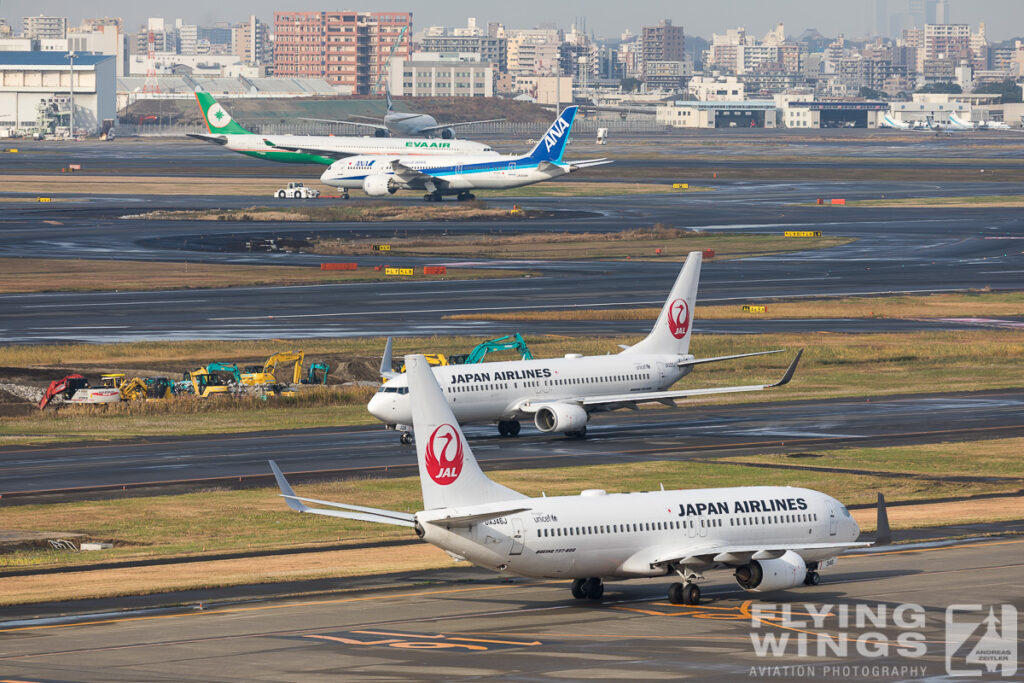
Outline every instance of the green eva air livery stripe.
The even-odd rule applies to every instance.
[[[196,98],[203,114],[204,120],[210,133],[231,134],[252,134],[248,130],[236,123],[231,116],[215,99],[209,92],[197,91]]]

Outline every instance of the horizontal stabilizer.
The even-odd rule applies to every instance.
[[[531,508],[521,507],[467,515],[446,517],[430,520],[423,520],[429,523],[441,526],[450,527],[468,527],[477,523],[524,512],[529,511]]]
[[[600,159],[583,160],[567,162],[568,163],[570,172],[580,169],[613,163],[613,160],[605,158],[598,158]]]
[[[201,134],[199,133],[186,133],[186,136],[196,139],[221,145],[226,145],[228,141],[226,135]]]
[[[299,512],[317,514],[360,521],[389,524],[400,526],[411,527],[415,525],[414,516],[410,514],[351,505],[297,497],[292,488],[275,462],[271,459],[269,462],[282,495],[291,509]],[[330,510],[308,507],[303,501],[343,508],[339,510]]]

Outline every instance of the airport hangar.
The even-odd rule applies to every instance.
[[[773,100],[699,101],[677,101],[657,108],[657,122],[673,127],[692,128],[878,128],[882,119],[891,107],[887,102],[858,102],[822,101],[803,99],[778,98]]]
[[[48,101],[67,98],[71,90],[72,67],[66,52],[0,51],[0,128],[28,130],[35,129],[40,116],[40,106]],[[74,116],[76,129],[85,129],[92,133],[99,131],[103,121],[115,119],[116,85],[116,59],[114,55],[79,54],[74,57]]]

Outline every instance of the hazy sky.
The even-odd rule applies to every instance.
[[[119,16],[125,19],[132,31],[149,16],[161,16],[170,20],[179,17],[190,23],[208,25],[218,21],[238,22],[251,13],[270,21],[275,10],[318,10],[337,9],[414,11],[414,30],[435,24],[464,25],[466,16],[476,16],[479,22],[500,21],[507,26],[523,28],[549,21],[567,29],[579,15],[586,18],[588,31],[602,37],[616,36],[627,27],[635,32],[666,17],[685,28],[686,34],[710,37],[711,33],[742,25],[759,36],[779,21],[785,22],[788,35],[798,35],[806,28],[816,28],[827,36],[843,32],[850,37],[864,36],[869,8],[874,8],[876,0],[679,0],[670,3],[648,0],[567,0],[555,3],[539,0],[491,3],[474,0],[375,0],[345,0],[333,2],[322,0],[224,0],[212,4],[207,0],[179,0],[173,3],[131,0],[101,0],[87,3],[80,0],[0,0],[0,14],[20,29],[21,17],[30,14],[67,15],[74,25],[84,16]],[[952,22],[976,24],[984,20],[991,40],[999,41],[1024,34],[1024,0],[950,0]],[[886,0],[891,12],[906,12],[907,0]]]

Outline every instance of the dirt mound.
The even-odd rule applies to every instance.
[[[362,358],[352,359],[330,359],[331,370],[329,379],[333,382],[379,381],[380,377],[379,372],[380,360]]]

